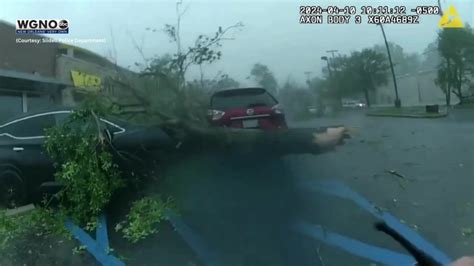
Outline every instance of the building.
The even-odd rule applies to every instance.
[[[24,44],[20,45],[16,43],[16,35],[14,26],[0,21],[0,121],[20,113],[43,108],[47,106],[61,104],[61,92],[67,85],[62,83],[55,78],[55,57],[56,45],[52,44],[48,44],[39,46],[35,44]],[[40,39],[42,36],[31,36],[32,39]]]
[[[415,106],[433,104],[445,104],[445,95],[443,92],[435,82],[437,75],[437,69],[433,69],[429,70],[425,70],[405,75],[396,76],[399,97],[403,106]],[[377,88],[375,92],[375,96],[376,104],[385,105],[393,105],[395,98],[395,91],[393,81],[390,75],[386,84]],[[452,104],[456,104],[458,101],[456,96],[451,94]]]
[[[138,105],[133,100],[128,89],[113,81],[121,81],[125,80],[130,83],[120,82],[124,84],[138,84],[139,77],[136,73],[120,67],[105,58],[90,51],[76,46],[56,42],[26,43],[17,43],[18,38],[39,40],[48,39],[44,36],[38,35],[17,35],[15,31],[15,25],[0,20],[0,121],[18,114],[42,109],[53,106],[73,106],[80,102],[85,93],[100,92],[116,100],[127,99],[126,105]]]

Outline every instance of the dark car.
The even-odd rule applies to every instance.
[[[0,125],[0,189],[1,203],[9,207],[33,201],[41,194],[41,188],[54,186],[54,166],[43,145],[45,137],[44,130],[60,123],[71,114],[74,110],[54,110],[24,115]],[[147,128],[135,126],[125,122],[107,118],[100,118],[111,138],[114,148],[126,164],[130,158],[138,158],[154,150],[174,147],[174,141],[160,128]]]
[[[268,92],[262,88],[241,88],[219,91],[213,94],[211,98],[210,107],[208,114],[211,125],[224,127],[239,128],[257,128],[265,130],[283,129],[287,128],[285,117],[282,109],[277,100]]]

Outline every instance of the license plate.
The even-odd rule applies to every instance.
[[[244,120],[242,121],[243,125],[243,128],[254,128],[258,127],[258,120],[256,119],[252,119],[250,120]]]

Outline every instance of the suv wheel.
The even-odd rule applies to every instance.
[[[21,206],[26,202],[26,195],[24,185],[20,178],[19,174],[12,170],[5,170],[0,173],[0,204],[7,208],[13,208]]]

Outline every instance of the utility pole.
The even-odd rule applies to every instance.
[[[328,65],[328,70],[329,68],[330,62],[328,62],[334,60],[335,56],[335,53],[339,51],[334,49],[332,50],[327,50],[326,53],[331,53],[331,57],[329,60],[329,58],[327,59]]]
[[[389,47],[384,30],[383,25],[380,23],[376,24],[379,25],[381,28],[383,35],[387,51],[389,61],[392,75],[394,84],[396,98],[394,103],[395,105],[395,107],[400,108],[401,106],[401,101],[399,98],[397,84],[392,61]]]
[[[328,70],[331,77],[332,72],[331,74],[330,63],[330,61],[334,60],[335,56],[335,53],[339,51],[334,49],[332,50],[327,50],[326,53],[331,53],[331,58],[326,57],[324,57],[328,59],[324,59],[322,60],[326,60],[328,65]]]
[[[333,75],[330,64],[329,59],[327,56],[323,56],[322,55],[321,60],[325,60],[327,62],[327,66],[329,75],[329,80],[328,78],[330,88],[334,90],[336,88],[335,86],[336,81],[333,79]],[[338,101],[334,103],[335,108],[339,108],[342,106],[342,102],[340,97],[338,97]],[[338,50],[332,50],[332,52],[336,52]]]
[[[323,56],[322,55],[321,60],[323,60],[327,62],[327,67],[329,75],[329,77],[332,77],[332,74],[329,62],[329,58],[327,56]]]
[[[306,75],[306,81],[309,88],[310,80],[310,76],[312,72],[311,71],[307,71],[303,73]]]
[[[335,57],[334,54],[339,51],[337,50],[328,50],[325,52],[330,53],[331,53],[331,57],[334,58]]]
[[[420,104],[422,102],[422,98],[420,86],[419,75],[419,73],[416,78],[417,78],[417,84],[418,96],[418,100]]]

